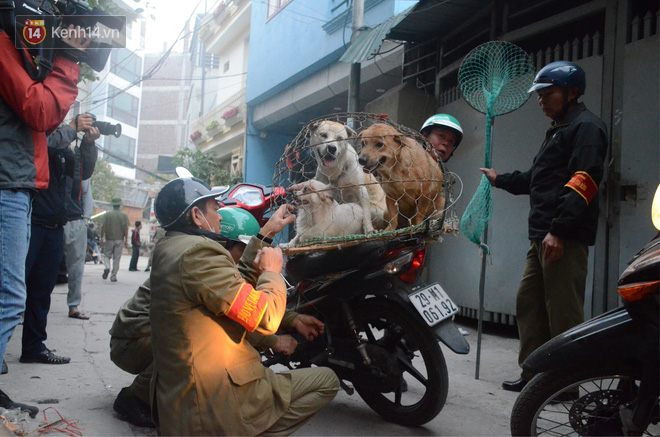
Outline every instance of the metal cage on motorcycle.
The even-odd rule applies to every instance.
[[[404,235],[414,235],[430,242],[438,240],[442,234],[458,232],[458,217],[451,207],[455,202],[451,194],[455,180],[442,162],[436,161],[429,152],[433,148],[419,132],[393,122],[385,114],[353,113],[336,113],[311,120],[286,147],[274,171],[273,186],[285,187],[287,194],[287,201],[297,207],[296,215],[295,235],[289,243],[278,241],[286,253],[297,253],[315,250],[325,250],[357,244],[364,241],[398,238]]]

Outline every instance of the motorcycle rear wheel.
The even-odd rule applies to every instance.
[[[383,387],[354,380],[355,388],[366,403],[376,412],[388,421],[407,426],[420,426],[434,419],[445,405],[448,389],[448,373],[443,353],[434,334],[419,317],[415,317],[396,305],[382,301],[373,300],[364,302],[355,312],[356,320],[360,336],[367,341],[372,348],[377,347],[387,351],[396,364],[398,383],[395,390],[383,393]],[[382,366],[381,371],[392,374],[391,362]],[[378,356],[373,357],[375,366],[379,365]]]
[[[526,386],[519,396],[514,405],[511,418],[511,431],[513,436],[623,435],[622,425],[619,413],[619,406],[623,405],[627,406],[636,399],[639,382],[640,368],[610,365],[594,367],[563,369],[536,375]],[[573,397],[575,400],[564,400]],[[648,429],[646,435],[651,435]]]

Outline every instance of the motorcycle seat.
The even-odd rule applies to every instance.
[[[360,268],[358,269],[374,267],[378,265],[380,259],[391,250],[392,241],[371,241],[345,248],[315,252],[308,254],[293,256],[287,261],[286,268],[287,273],[297,281],[313,278],[324,275],[341,272],[351,269]]]

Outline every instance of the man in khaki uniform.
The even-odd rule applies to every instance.
[[[129,220],[127,214],[120,210],[121,203],[121,199],[117,198],[112,198],[111,203],[113,210],[105,214],[101,231],[101,239],[105,239],[103,250],[104,266],[103,279],[107,279],[110,269],[113,269],[110,278],[112,282],[117,282],[116,276],[119,268],[123,247],[128,247],[128,234]]]
[[[269,336],[277,331],[285,311],[286,289],[280,274],[283,262],[279,248],[264,247],[257,253],[249,282],[242,277],[229,251],[219,243],[220,217],[217,211],[216,196],[205,183],[193,178],[180,178],[167,183],[156,198],[156,217],[168,232],[155,249],[151,278],[152,294],[150,313],[154,362],[154,375],[152,379],[153,407],[157,412],[159,430],[162,435],[290,435],[335,397],[340,383],[331,368],[303,369],[277,374],[262,365],[260,355],[247,339],[248,332]],[[285,204],[273,215],[271,222],[281,229],[295,220]],[[275,232],[267,224],[257,238],[268,243]]]
[[[124,420],[141,427],[155,427],[151,419],[149,386],[153,371],[153,355],[151,347],[151,328],[149,318],[149,309],[151,301],[151,286],[149,278],[138,289],[132,297],[122,305],[111,328],[110,353],[111,360],[121,369],[137,376],[129,387],[122,388],[114,403],[113,408]],[[224,208],[219,211],[225,224],[221,228],[221,234],[228,239],[224,243],[230,252],[242,275],[248,276],[257,253],[263,247],[268,247],[267,243],[255,237],[260,230],[256,219],[248,212],[239,208]],[[294,330],[310,341],[324,331],[324,324],[313,316],[287,311],[282,321],[282,327],[289,330]],[[297,345],[296,340],[289,335],[260,336],[255,334],[250,334],[249,342],[255,347],[270,348],[276,353],[293,354]]]

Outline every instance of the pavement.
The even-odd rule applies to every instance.
[[[57,426],[61,431],[67,427],[76,435],[97,436],[156,436],[154,429],[136,427],[119,419],[111,407],[121,388],[129,385],[134,377],[115,366],[109,359],[109,331],[119,306],[130,297],[150,273],[143,271],[147,263],[147,257],[140,258],[137,272],[128,272],[130,256],[123,255],[117,283],[102,279],[103,265],[87,262],[83,282],[83,301],[80,309],[91,317],[86,321],[69,318],[66,302],[67,284],[57,285],[53,293],[48,323],[48,338],[46,345],[57,354],[71,357],[71,363],[62,365],[20,364],[22,325],[17,327],[7,349],[5,358],[10,373],[0,376],[0,388],[15,401],[38,406],[41,410],[34,420],[24,414],[11,417],[10,426],[15,426],[27,433],[62,419]],[[517,394],[501,390],[500,384],[505,379],[515,379],[520,372],[516,363],[518,342],[514,328],[485,323],[482,339],[480,378],[475,380],[475,370],[477,338],[476,322],[462,318],[456,322],[466,330],[471,352],[467,355],[457,355],[442,345],[449,372],[449,394],[445,407],[435,419],[422,427],[408,428],[386,422],[369,408],[355,393],[352,397],[341,390],[336,399],[294,435],[307,436],[509,436],[509,416]],[[0,425],[0,435],[16,435],[2,430]]]

